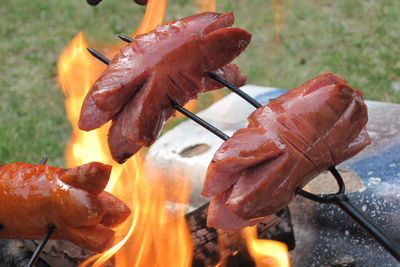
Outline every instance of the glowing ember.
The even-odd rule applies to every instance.
[[[116,266],[190,266],[193,252],[189,231],[185,220],[183,207],[171,211],[165,208],[164,181],[161,177],[153,177],[146,179],[142,172],[142,158],[140,152],[122,165],[115,163],[110,156],[107,143],[108,124],[99,129],[88,132],[81,131],[78,127],[78,122],[81,105],[86,94],[90,87],[106,66],[92,57],[86,49],[88,45],[85,41],[83,36],[80,32],[61,54],[58,63],[58,79],[67,98],[65,102],[67,115],[73,129],[72,136],[66,150],[66,163],[68,168],[92,161],[99,161],[113,166],[111,177],[106,190],[117,196],[127,204],[133,212],[127,221],[114,229],[116,233],[114,246],[102,254],[97,255],[84,262],[81,266],[100,266],[114,255]],[[152,30],[157,25],[162,23],[166,4],[166,0],[149,0],[144,18],[138,28],[131,36]],[[252,235],[248,242],[253,255],[258,263],[264,262],[271,254],[280,255],[284,250],[270,250],[275,243],[268,241],[257,241],[256,236]],[[182,179],[176,179],[181,184],[175,188],[182,190],[175,195],[182,196],[178,203],[187,203],[188,190],[187,186],[182,186]],[[203,1],[201,7],[202,11],[215,11],[215,0]],[[286,255],[279,260],[280,264],[275,266],[289,266],[286,248]],[[169,183],[168,187],[176,187],[173,183]],[[286,258],[286,265],[282,264]]]

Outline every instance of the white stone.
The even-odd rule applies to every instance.
[[[214,153],[224,141],[201,126],[190,120],[186,120],[159,138],[150,148],[146,156],[145,167],[146,177],[162,175],[168,181],[179,179],[179,177],[185,176],[189,178],[190,192],[190,203],[196,207],[207,202],[209,200],[200,196],[208,165],[212,158]],[[196,114],[230,136],[236,130],[244,127],[248,124],[246,118],[256,109],[237,95],[232,93],[227,96],[203,111]],[[251,85],[247,85],[241,88],[252,97],[265,93],[277,90],[276,88],[270,88]],[[182,152],[186,150],[199,145],[203,147],[210,147],[207,151],[191,157],[183,156]],[[167,196],[173,201],[175,197],[174,192],[167,192]]]

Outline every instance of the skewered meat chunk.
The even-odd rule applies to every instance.
[[[197,98],[197,94],[221,88],[222,86],[208,77],[208,73],[214,72],[237,86],[244,85],[246,78],[237,66],[230,62],[246,48],[251,38],[251,34],[244,30],[237,28],[230,28],[234,21],[233,13],[222,14],[209,12],[192,16],[176,21],[167,22],[149,33],[137,36],[134,41],[121,49],[120,53],[115,56],[101,76],[94,84],[86,96],[82,106],[79,122],[80,129],[88,131],[99,127],[108,121],[113,120],[109,133],[108,141],[110,150],[113,157],[117,162],[122,163],[136,152],[143,146],[150,146],[158,136],[165,121],[175,114],[171,101],[182,106],[190,100]]]
[[[230,221],[223,222],[216,211],[223,210],[247,222],[267,216],[276,212],[285,206],[292,200],[296,188],[303,186],[319,174],[330,167],[335,166],[358,153],[371,142],[365,127],[368,119],[367,109],[362,97],[362,93],[348,86],[343,78],[332,73],[326,73],[308,81],[298,88],[292,90],[254,111],[248,118],[249,123],[247,127],[236,131],[233,136],[223,143],[215,154],[209,166],[202,194],[207,197],[212,197],[208,218],[208,225],[218,228],[238,228],[237,223]]]
[[[114,238],[114,231],[109,228],[121,224],[131,214],[130,209],[123,202],[113,195],[103,190],[108,183],[111,167],[95,161],[87,164],[70,169],[65,169],[42,165],[34,165],[23,163],[16,163],[0,165],[0,222],[3,227],[0,231],[0,238],[10,238],[41,239],[47,229],[48,225],[55,225],[55,230],[51,237],[53,239],[59,239],[68,240],[83,248],[97,252],[101,252],[108,248]]]

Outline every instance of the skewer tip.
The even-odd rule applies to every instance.
[[[101,61],[106,64],[109,64],[110,62],[110,60],[100,53],[94,49],[90,48],[87,48],[87,49],[90,53],[92,55]]]
[[[48,161],[48,158],[47,157],[43,157],[39,164],[42,165],[46,165]]]
[[[130,37],[126,35],[118,35],[119,38],[124,41],[129,43],[134,42],[134,41],[135,40]]]

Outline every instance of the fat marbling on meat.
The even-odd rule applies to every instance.
[[[223,14],[208,12],[188,17],[175,21],[171,21],[157,27],[151,32],[135,37],[135,41],[122,48],[119,54],[114,57],[101,76],[93,85],[87,95],[82,106],[79,122],[79,128],[87,131],[97,128],[112,119],[113,123],[109,131],[108,142],[112,156],[117,162],[122,163],[136,152],[143,146],[150,146],[158,136],[165,121],[175,114],[171,101],[175,102],[182,106],[190,100],[197,98],[196,94],[224,87],[207,76],[209,72],[214,72],[237,86],[244,85],[246,78],[237,66],[230,62],[240,54],[247,46],[251,38],[251,34],[242,29],[229,27],[234,23],[234,18],[231,12]]]
[[[330,167],[335,166],[358,153],[371,142],[365,127],[368,119],[367,108],[362,97],[362,93],[347,85],[345,79],[332,73],[326,73],[308,81],[298,88],[293,89],[254,111],[248,118],[248,126],[235,132],[232,137],[222,144],[214,156],[209,166],[202,194],[207,197],[212,197],[208,217],[208,225],[216,228],[235,229],[256,223],[259,219],[273,214],[288,204],[292,199],[295,193],[295,188],[303,186],[316,176]],[[221,216],[221,210],[225,214],[229,214],[228,220]]]

